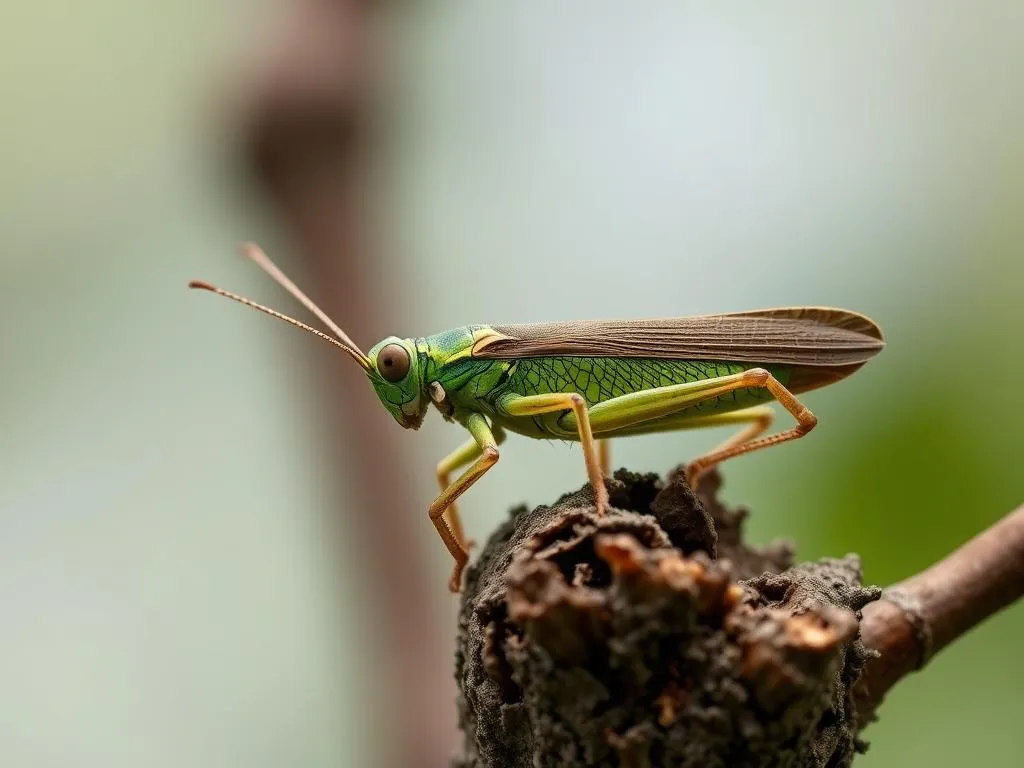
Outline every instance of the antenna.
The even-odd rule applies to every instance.
[[[283,287],[315,315],[335,334],[336,338],[356,352],[366,361],[367,357],[337,324],[296,286],[271,260],[260,247],[252,243],[244,243],[241,248],[242,254],[254,262],[279,284]]]
[[[253,244],[245,244],[242,248],[242,253],[253,261],[327,325],[339,337],[336,338],[284,314],[244,297],[217,287],[204,281],[194,280],[189,283],[190,288],[205,290],[227,298],[279,319],[310,333],[344,350],[362,367],[368,371],[372,370],[372,366],[368,358],[348,336],[279,269],[259,247]]]

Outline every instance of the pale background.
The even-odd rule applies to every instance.
[[[821,424],[808,440],[735,462],[727,472],[727,498],[753,505],[752,537],[793,536],[803,558],[860,552],[869,582],[888,583],[920,569],[1021,502],[1024,237],[1024,4],[996,2],[630,4],[489,2],[401,4],[380,20],[388,45],[393,148],[377,166],[386,255],[375,278],[395,285],[390,325],[377,334],[421,335],[465,323],[680,314],[794,304],[832,304],[867,312],[882,324],[890,346],[855,378],[807,398]],[[0,326],[0,682],[0,764],[10,767],[375,765],[387,736],[386,704],[373,699],[374,647],[357,569],[322,534],[323,517],[344,503],[344,461],[328,456],[304,362],[329,350],[282,327],[187,292],[186,280],[201,276],[292,310],[287,298],[234,255],[237,241],[258,238],[285,262],[289,252],[262,204],[232,176],[223,124],[238,53],[267,35],[279,10],[273,3],[14,0],[0,8]],[[890,695],[861,766],[1015,766],[1024,763],[1021,698],[1024,609],[1018,606],[983,625]],[[544,503],[584,479],[579,450],[512,438],[497,469],[466,496],[463,509],[470,535],[483,540],[514,502]],[[617,442],[615,463],[661,472],[723,437],[710,433]],[[420,462],[413,482],[424,508],[434,492],[433,463],[464,437],[435,418],[406,437]],[[436,567],[439,621],[453,621],[444,585],[449,563],[421,508],[408,513]],[[399,429],[382,410],[379,429]]]

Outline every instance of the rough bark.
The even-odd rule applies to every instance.
[[[456,672],[464,747],[453,764],[459,768],[550,766],[846,766],[864,746],[857,736],[888,686],[919,664],[921,653],[907,653],[922,637],[921,622],[946,643],[975,622],[1020,595],[1020,547],[1003,531],[1000,554],[974,542],[943,563],[907,582],[895,594],[915,595],[914,632],[904,633],[905,609],[876,587],[863,587],[856,555],[793,566],[793,548],[781,542],[759,550],[742,542],[743,509],[727,509],[717,501],[718,476],[707,477],[697,498],[677,471],[664,484],[655,476],[619,472],[612,490],[613,511],[596,517],[589,487],[531,511],[520,507],[492,537],[469,574],[462,605]],[[964,569],[978,554],[978,547],[1007,562],[979,577],[979,568]],[[1024,519],[1019,513],[1003,522],[1024,540]],[[971,610],[951,595],[970,599]],[[888,666],[889,658],[914,660]]]

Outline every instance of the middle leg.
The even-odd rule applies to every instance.
[[[610,441],[607,439],[597,440],[601,468],[604,475],[609,476],[611,472],[611,464]]]
[[[593,437],[587,404],[583,397],[577,393],[552,393],[529,396],[513,395],[506,396],[499,401],[498,406],[508,417],[529,417],[562,411],[571,411],[574,423],[573,429],[577,431],[584,455],[586,469],[594,494],[597,514],[604,514],[608,505],[608,493],[605,485],[596,443]]]
[[[774,419],[774,411],[769,405],[763,405],[725,413],[699,417],[693,417],[684,413],[657,419],[653,422],[642,422],[637,428],[616,432],[615,436],[627,436],[735,424],[747,425],[715,448],[713,452],[723,451],[747,442],[757,437],[770,427]],[[611,472],[610,437],[602,438],[598,435],[597,442],[602,471],[605,476],[610,476]]]

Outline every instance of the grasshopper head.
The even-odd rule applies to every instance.
[[[369,355],[363,353],[336,323],[310,299],[254,244],[244,244],[242,254],[254,262],[315,315],[333,332],[333,336],[247,298],[219,288],[203,281],[191,281],[190,287],[215,293],[279,319],[318,337],[344,351],[365,371],[383,405],[404,428],[419,429],[430,401],[423,395],[419,368],[415,345],[412,340],[389,337],[372,348]]]
[[[422,424],[429,402],[423,395],[421,376],[415,346],[412,340],[388,337],[373,347],[367,356],[369,363],[367,374],[382,404],[402,426],[416,430]]]

